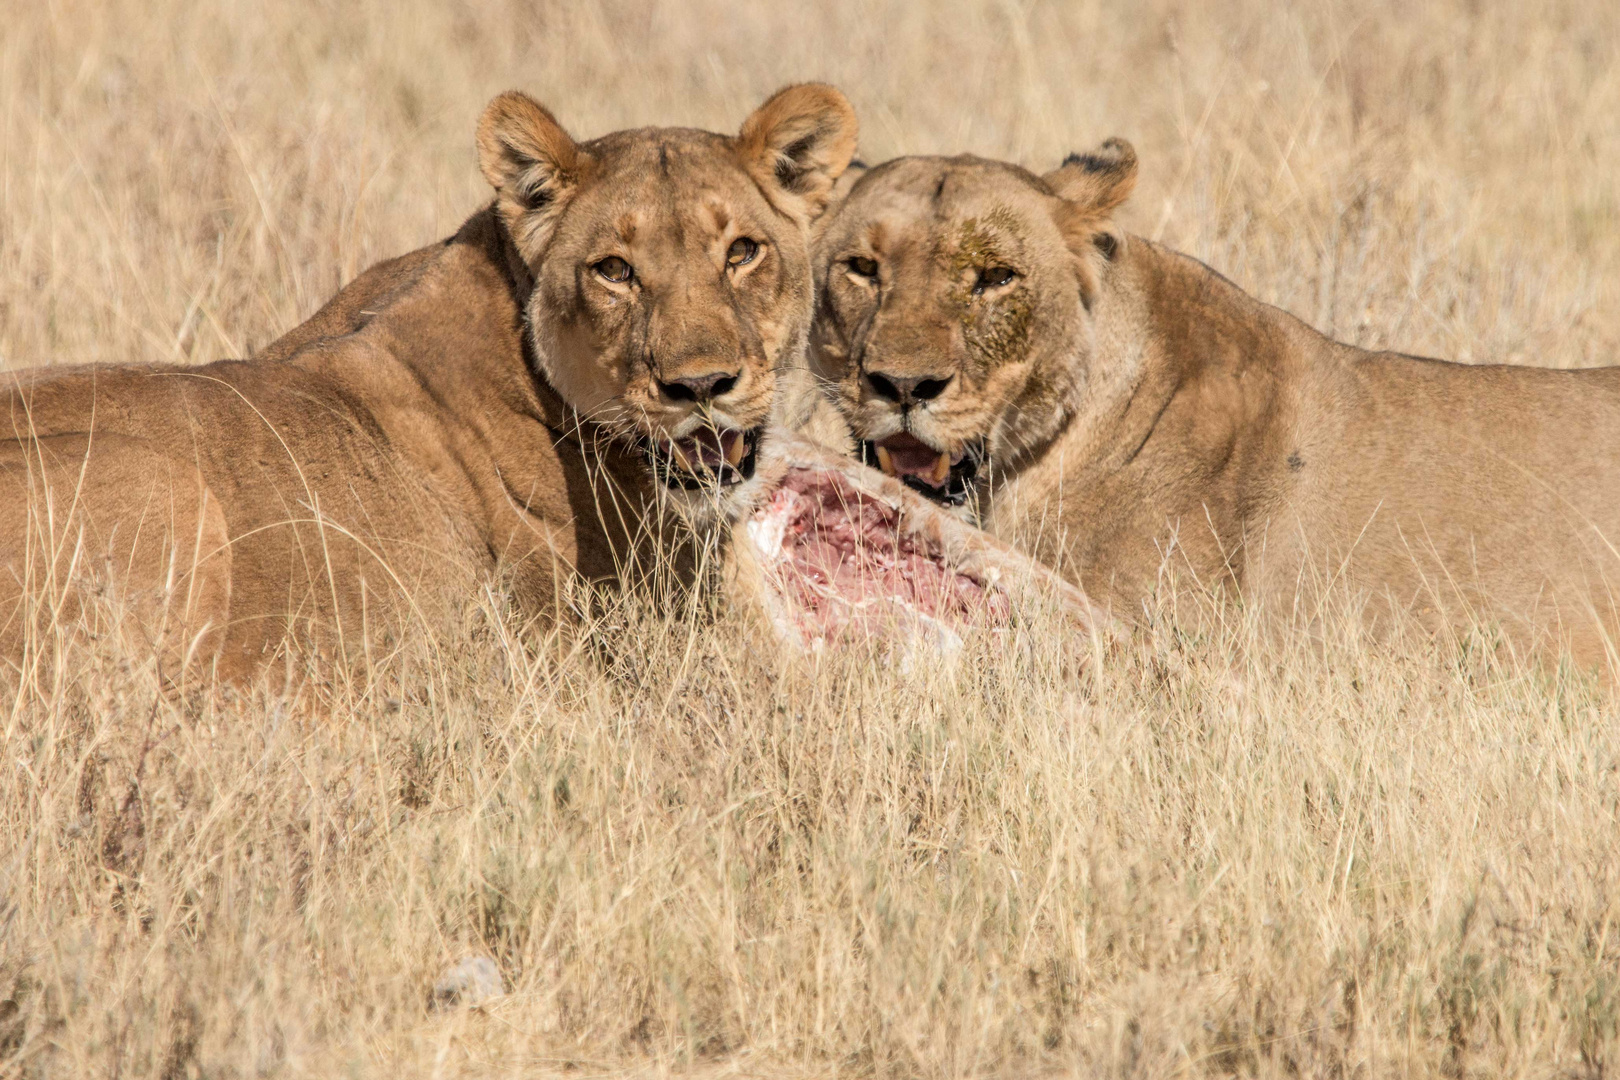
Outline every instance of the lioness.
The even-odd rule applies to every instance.
[[[1303,584],[1349,584],[1376,622],[1392,607],[1418,611],[1434,624],[1499,623],[1520,643],[1552,634],[1587,661],[1605,656],[1617,619],[1611,588],[1620,578],[1620,369],[1574,371],[1456,364],[1355,348],[1329,340],[1289,314],[1253,299],[1204,264],[1117,229],[1110,217],[1135,185],[1138,164],[1130,145],[1115,139],[1041,177],[1013,165],[966,156],[901,158],[866,172],[817,228],[818,317],[812,333],[812,365],[826,381],[869,462],[1028,548],[1124,616],[1139,608],[1170,568],[1291,613]]]
[[[254,673],[292,632],[326,653],[359,660],[406,620],[465,597],[479,576],[501,572],[522,612],[554,615],[564,577],[609,578],[663,527],[650,511],[665,502],[697,519],[726,517],[750,478],[781,370],[801,366],[813,304],[807,233],[855,148],[856,122],[846,98],[830,86],[787,87],[753,113],[734,137],[687,129],[638,129],[578,143],[531,97],[507,92],[490,103],[476,130],[480,164],[496,198],[445,241],[371,268],[309,320],[253,359],[204,365],[43,368],[13,373],[1,391],[10,428],[0,446],[0,649],[15,662],[41,617],[87,610],[90,588],[118,593],[131,626],[171,660],[208,664],[228,679]]]

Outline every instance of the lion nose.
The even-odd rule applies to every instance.
[[[714,372],[698,375],[683,375],[667,380],[659,380],[658,384],[662,392],[673,400],[680,401],[706,402],[729,393],[738,383],[738,372]]]
[[[939,396],[946,388],[951,380],[951,376],[904,377],[884,372],[870,371],[866,376],[874,392],[886,399],[905,405],[929,401]]]

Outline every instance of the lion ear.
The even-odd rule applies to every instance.
[[[840,203],[847,197],[855,185],[871,168],[864,160],[852,158],[846,170],[837,180],[829,192],[828,201],[829,205]]]
[[[1124,139],[1112,138],[1086,154],[1070,153],[1059,168],[1042,178],[1057,196],[1074,205],[1076,210],[1096,218],[1106,217],[1130,196],[1137,182],[1138,160],[1133,147]]]
[[[737,150],[747,168],[771,200],[780,209],[808,223],[825,209],[834,184],[847,168],[856,147],[858,124],[851,104],[839,90],[826,84],[807,83],[790,86],[776,93],[745,121],[736,140]]]
[[[1136,186],[1138,161],[1133,146],[1123,139],[1112,138],[1087,154],[1070,154],[1059,168],[1045,175],[1042,179],[1063,203],[1056,214],[1057,223],[1078,262],[1083,302],[1089,311],[1100,289],[1099,270],[1096,260],[1099,252],[1103,259],[1112,260],[1118,255],[1123,238],[1111,219],[1112,212],[1125,202]]]
[[[509,90],[492,100],[481,117],[476,136],[481,171],[497,193],[498,211],[526,259],[536,258],[544,236],[577,187],[582,155],[577,145],[546,108],[524,93]]]

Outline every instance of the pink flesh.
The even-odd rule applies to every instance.
[[[787,616],[807,642],[873,634],[880,636],[931,622],[955,629],[974,624],[1003,624],[1011,617],[1008,596],[947,565],[941,553],[919,537],[901,532],[899,511],[881,500],[862,494],[836,473],[794,467],[755,516],[756,525],[781,526],[780,552],[766,553],[772,583]]]

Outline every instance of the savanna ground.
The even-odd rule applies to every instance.
[[[743,627],[637,599],[568,642],[513,635],[497,596],[480,596],[463,635],[413,645],[371,681],[287,700],[268,693],[166,698],[151,671],[105,642],[0,703],[0,1075],[142,1077],[700,1074],[951,1076],[990,1074],[1604,1076],[1620,1066],[1620,730],[1610,694],[1579,675],[1504,664],[1470,641],[1361,637],[1342,619],[1319,642],[1263,639],[1232,609],[1150,629],[1100,654],[1040,624],[974,647],[953,668],[902,670],[857,654],[811,664],[762,653]],[[1113,133],[1135,141],[1145,174],[1125,224],[1204,258],[1249,290],[1352,342],[1451,357],[1568,366],[1620,362],[1620,6],[1603,3],[1029,3],[750,5],[181,4],[172,0],[8,0],[0,14],[0,366],[89,361],[209,361],[262,347],[370,263],[446,235],[485,198],[470,139],[478,109],[499,89],[528,88],[580,136],[651,122],[730,129],[778,84],[823,77],[848,90],[862,117],[862,156],[968,150],[1044,167]],[[471,952],[494,957],[511,992],[479,1009],[429,1011],[428,990],[445,964]]]

